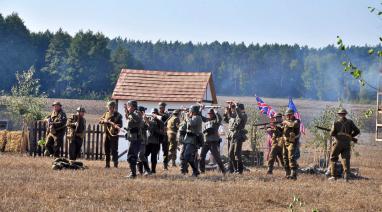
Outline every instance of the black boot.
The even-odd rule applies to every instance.
[[[142,162],[138,162],[137,165],[139,174],[142,175],[143,175],[143,163]]]
[[[168,170],[168,162],[164,162],[163,164],[164,166],[164,170]]]
[[[297,180],[297,170],[295,167],[293,170],[292,168],[291,174],[289,178],[290,179]]]
[[[189,162],[190,165],[193,171],[192,176],[197,177],[200,173],[197,168],[196,163],[195,165],[195,161],[191,161],[193,162]]]
[[[286,178],[290,178],[291,172],[290,168],[285,168],[285,176]]]
[[[105,168],[110,168],[110,161],[106,161]]]
[[[151,173],[151,172],[148,162],[143,162],[144,171],[144,175],[150,175]]]
[[[273,167],[271,166],[269,166],[267,172],[268,175],[272,175],[273,173]]]
[[[151,166],[151,173],[155,174],[156,172],[156,167],[157,163],[152,163]]]
[[[118,168],[118,162],[114,162],[114,168]]]
[[[136,164],[130,164],[130,167],[131,171],[129,175],[126,177],[132,179],[136,178],[137,174],[136,176]]]

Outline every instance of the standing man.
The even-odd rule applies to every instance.
[[[163,153],[163,160],[164,170],[168,170],[169,154],[169,143],[168,139],[167,134],[165,133],[163,137],[161,140],[162,149]],[[168,132],[167,131],[166,126],[167,126],[167,122],[170,117],[170,115],[166,110],[166,106],[168,105],[164,102],[160,102],[159,105],[159,115],[161,118],[161,120],[164,124],[165,128],[165,132]]]
[[[101,116],[100,121],[99,123],[104,125],[105,134],[105,138],[104,147],[105,151],[106,163],[105,168],[110,168],[110,162],[111,158],[110,155],[111,153],[114,164],[114,168],[118,168],[118,143],[119,137],[118,135],[122,126],[122,116],[116,109],[116,104],[113,100],[107,103],[107,105],[108,111],[104,113],[102,117]]]
[[[160,139],[163,137],[164,133],[164,125],[163,123],[158,117],[159,112],[157,108],[152,109],[152,116],[147,118],[145,118],[145,122],[148,127],[148,144],[146,150],[145,156],[148,158],[150,155],[151,159],[151,173],[155,174],[156,172],[157,158],[160,148]]]
[[[137,109],[138,105],[137,101],[133,100],[129,100],[125,106],[125,115],[127,123],[126,124],[126,138],[130,143],[128,151],[128,160],[130,168],[130,173],[127,177],[131,179],[137,178],[136,177],[136,168],[138,157],[139,150],[141,145],[142,135],[142,131],[143,121]]]
[[[193,105],[191,108],[185,123],[182,127],[181,132],[186,132],[183,139],[181,139],[183,144],[181,155],[181,170],[182,174],[188,173],[188,169],[187,165],[189,164],[193,171],[192,176],[196,177],[200,174],[197,168],[195,158],[197,151],[203,144],[202,123],[203,123],[202,119],[200,115],[199,106]],[[183,135],[183,133],[180,134]]]
[[[204,143],[201,150],[200,169],[203,174],[205,171],[205,164],[206,156],[208,151],[211,151],[211,154],[218,165],[223,174],[225,174],[225,169],[220,157],[219,149],[219,145],[221,140],[218,132],[220,125],[221,127],[222,118],[220,114],[214,111],[214,109],[210,109],[208,113],[208,119],[206,123],[203,131],[204,137],[205,142]]]
[[[50,116],[48,116],[46,120],[47,122],[48,127],[47,132],[47,137],[46,148],[50,155],[53,155],[57,159],[60,155],[60,148],[62,147],[63,143],[63,139],[66,131],[66,127],[67,117],[65,113],[62,109],[62,107],[61,103],[56,101],[52,103],[53,110]]]
[[[85,136],[86,122],[85,117],[84,119],[85,111],[86,113],[85,108],[81,107],[77,107],[77,114],[74,115],[68,119],[68,121],[67,126],[69,130],[67,136],[70,140],[69,149],[69,160],[74,161],[76,160],[79,155],[81,151],[82,143]]]
[[[291,179],[296,180],[297,178],[297,171],[298,167],[297,158],[296,152],[297,154],[296,148],[298,148],[298,144],[300,135],[300,120],[296,119],[294,115],[294,111],[291,109],[287,109],[285,113],[286,118],[287,119],[282,122],[283,128],[283,137],[284,143],[283,150],[284,166],[286,173],[286,175],[287,179]]]
[[[178,147],[177,144],[177,140],[176,138],[178,131],[180,123],[180,117],[179,119],[180,111],[179,109],[178,109],[174,111],[172,115],[167,122],[167,135],[169,143],[169,158],[172,162],[172,167],[176,167],[177,151]]]
[[[234,173],[242,174],[244,169],[241,156],[242,152],[242,144],[247,138],[246,133],[245,126],[247,122],[247,115],[245,112],[244,104],[241,103],[229,102],[229,105],[225,112],[224,117],[224,121],[229,124],[228,128],[229,128],[228,138],[227,136],[229,147],[229,161],[230,159],[229,168],[230,173]]]
[[[271,119],[270,127],[266,129],[268,133],[271,137],[271,141],[272,141],[271,145],[270,156],[268,162],[268,169],[267,174],[272,175],[273,173],[274,163],[277,159],[281,164],[284,168],[283,155],[282,153],[283,149],[283,143],[282,139],[283,137],[282,114],[280,113],[276,113]]]
[[[332,147],[330,162],[331,175],[330,180],[334,180],[338,177],[338,173],[336,171],[335,164],[339,158],[338,156],[341,154],[344,177],[345,180],[348,181],[350,176],[350,169],[351,147],[351,141],[357,142],[357,139],[355,138],[360,132],[359,128],[356,126],[352,120],[346,118],[347,112],[345,109],[340,109],[338,112],[339,119],[333,123],[332,128],[330,134],[336,139]]]
[[[148,122],[148,118],[145,113],[145,111],[148,109],[142,106],[138,106],[138,111],[139,115],[144,121],[141,122],[141,140],[140,147],[138,155],[138,163],[137,161],[138,172],[142,175],[150,175],[151,173],[147,158],[145,154],[146,152],[146,147],[148,143],[147,132],[149,123]]]

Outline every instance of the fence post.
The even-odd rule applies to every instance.
[[[88,141],[87,146],[87,154],[86,159],[89,159],[90,157],[89,158],[90,150],[91,136],[90,138],[91,134],[91,127],[92,126],[88,125],[88,133],[89,131],[88,135],[88,139],[87,143]]]
[[[100,128],[101,129],[100,138],[100,157],[101,161],[103,159],[103,155],[104,141],[104,127],[102,124]]]
[[[95,137],[96,139],[95,156],[95,160],[99,160],[98,159],[99,150],[98,152],[99,149],[99,139],[100,141],[99,136],[100,132],[99,130],[100,128],[98,124],[96,128],[96,133]]]

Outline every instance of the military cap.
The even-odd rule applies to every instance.
[[[159,112],[158,108],[153,108],[151,111],[152,114],[159,114]]]
[[[238,106],[238,108],[242,110],[244,110],[245,109],[244,104],[240,103],[236,105]]]
[[[161,107],[166,107],[168,105],[164,102],[159,102],[158,106]]]
[[[197,105],[193,105],[190,107],[190,111],[194,113],[198,113],[200,109],[201,108]]]
[[[285,111],[285,115],[293,115],[294,114],[294,110],[290,108],[289,108]]]
[[[134,100],[130,100],[126,103],[129,105],[133,106],[134,108],[138,108],[138,102]]]
[[[107,104],[107,107],[115,107],[116,105],[117,104],[113,101],[109,101]]]
[[[85,108],[81,106],[77,108],[76,111],[79,112],[86,112]]]
[[[138,106],[138,110],[142,112],[146,111],[148,109],[146,107],[142,106]]]
[[[173,114],[176,115],[180,114],[180,110],[178,109],[177,109],[173,111]]]
[[[215,112],[214,109],[211,108],[208,112],[208,114],[214,114],[215,116]]]
[[[58,101],[55,101],[52,103],[52,106],[58,105],[61,106],[63,105]]]
[[[336,113],[339,114],[346,114],[349,113],[345,110],[347,109],[342,108]]]

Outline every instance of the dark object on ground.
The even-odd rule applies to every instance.
[[[323,175],[327,177],[330,177],[330,169],[326,168],[323,168],[316,165],[310,165],[310,166],[303,168],[299,168],[299,173],[306,174]],[[364,177],[360,175],[359,170],[358,168],[351,168],[350,172],[350,179],[369,179],[366,177]],[[342,178],[343,173],[343,169],[341,163],[335,163],[338,175],[337,178]]]
[[[57,158],[53,161],[52,165],[52,169],[55,170],[69,169],[74,170],[83,170],[88,168],[82,162],[78,161],[70,161],[64,158]]]

